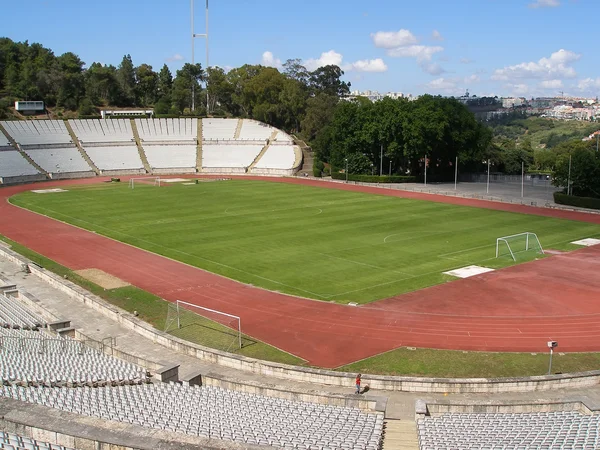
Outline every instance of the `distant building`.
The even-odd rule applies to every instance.
[[[150,117],[151,119],[154,115],[154,109],[102,109],[101,114],[102,120],[110,117],[129,116]]]
[[[502,107],[505,108],[512,108],[521,106],[525,104],[526,102],[527,101],[523,98],[517,98],[512,97],[508,98],[502,98]]]
[[[386,97],[394,99],[405,98],[411,99],[411,94],[407,97],[401,92],[389,92],[385,94],[382,94],[377,91],[365,90],[367,91],[360,91],[356,90],[351,92],[348,96],[344,97],[345,100],[351,100],[355,99],[359,97],[366,98],[372,102],[381,100]]]
[[[15,110],[20,113],[24,115],[31,115],[43,113],[45,110],[45,106],[43,101],[15,101]]]

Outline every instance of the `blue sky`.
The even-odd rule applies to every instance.
[[[563,91],[567,95],[595,97],[600,94],[600,60],[597,50],[597,26],[600,15],[600,0],[319,0],[290,1],[278,0],[210,0],[210,64],[228,68],[250,63],[278,66],[288,58],[301,58],[310,69],[329,63],[340,65],[353,89],[452,95],[461,95],[467,88],[471,94],[482,95],[556,96]],[[30,0],[26,2],[5,2],[0,35],[19,41],[38,42],[60,54],[67,51],[75,51],[88,65],[95,62],[118,65],[125,53],[131,54],[134,64],[149,63],[157,70],[166,62],[174,72],[191,59],[189,0]],[[196,0],[196,33],[204,33],[204,0]],[[204,40],[196,39],[196,61],[205,64]]]

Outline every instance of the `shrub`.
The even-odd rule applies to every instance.
[[[600,198],[583,197],[579,197],[571,195],[566,194],[561,192],[554,192],[554,200],[557,204],[561,204],[579,207],[593,209],[600,209]]]
[[[322,177],[322,173],[324,169],[324,164],[323,162],[319,160],[315,160],[314,162],[313,169],[313,176],[316,177]]]
[[[120,178],[111,178],[111,182],[119,182],[121,181]]]
[[[387,176],[369,175],[355,174],[348,174],[348,180],[353,181],[371,183],[411,183],[417,181],[417,177],[413,176],[399,176],[397,175]],[[346,174],[344,173],[335,172],[332,174],[332,178],[340,180],[346,180]]]

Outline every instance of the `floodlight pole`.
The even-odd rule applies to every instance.
[[[390,159],[389,166],[389,175],[391,178],[392,172],[392,162]]]
[[[346,179],[346,183],[348,183],[348,160],[349,159],[345,158],[345,171]]]
[[[383,158],[383,143],[381,143],[380,146],[380,171],[379,175],[382,176],[382,172]]]
[[[489,194],[489,190],[490,176],[490,160],[488,157],[487,166],[487,181],[486,194]]]
[[[573,156],[569,155],[569,161],[568,178],[567,195],[570,195],[570,189],[571,183],[570,179],[571,175],[571,165],[572,157]]]
[[[522,175],[521,192],[521,198],[525,197],[524,196],[524,161],[522,161]]]
[[[550,355],[549,364],[548,375],[551,375],[552,363],[553,351],[553,347],[550,347]]]
[[[194,66],[194,55],[194,39],[198,37],[204,37],[206,40],[206,65],[205,70],[208,77],[209,57],[209,37],[208,33],[209,29],[209,13],[208,0],[206,0],[205,17],[206,22],[205,23],[206,33],[202,34],[195,34],[194,29],[194,0],[190,0],[191,6],[191,33],[192,53],[191,62]],[[208,79],[206,82],[206,112],[208,116],[209,110]],[[195,109],[195,80],[192,85],[192,111],[196,110]]]
[[[457,182],[458,164],[458,157],[456,157],[455,160],[455,192],[457,189]]]
[[[427,183],[427,154],[425,154],[424,165],[424,184],[426,187]]]

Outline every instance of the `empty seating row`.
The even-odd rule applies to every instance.
[[[17,177],[22,176],[35,175],[39,173],[37,169],[19,152],[13,149],[8,149],[6,150],[0,151],[0,178],[5,177]]]
[[[223,144],[208,144],[204,143],[202,151],[202,168],[231,168],[244,169],[251,165],[254,160],[259,154],[263,147],[262,145],[237,144],[233,143]]]
[[[202,119],[202,140],[229,140],[234,139],[236,130],[238,123],[238,119],[207,118],[209,119]]]
[[[25,153],[46,172],[60,174],[60,173],[83,172],[90,172],[92,169],[75,146],[70,147],[54,148],[24,148]]]
[[[139,154],[138,147],[134,144],[129,145],[99,146],[86,146],[85,150],[90,158],[100,170],[106,171],[113,170],[139,170],[143,169],[143,164]]]
[[[439,416],[422,418],[418,422],[418,436],[421,450],[466,449],[565,449],[600,449],[600,414],[586,415],[573,411],[563,411],[561,412],[489,414],[465,413],[447,413]]]
[[[175,119],[170,118],[168,119],[135,119],[135,123],[140,138],[143,142],[152,141],[196,141],[197,137],[198,119],[194,118]]]
[[[0,378],[4,384],[36,383],[40,385],[54,385],[65,383],[71,386],[89,383],[94,384],[106,382],[125,383],[139,383],[147,380],[147,374],[145,370],[125,361],[107,355],[100,351],[88,346],[83,342],[67,338],[55,338],[47,337],[42,333],[38,333],[40,337],[33,337],[29,334],[22,337],[16,336],[1,336],[0,355]]]
[[[296,157],[295,151],[293,145],[270,145],[264,154],[254,167],[258,169],[289,169],[293,167]]]
[[[38,329],[46,326],[46,322],[41,318],[22,305],[17,299],[0,294],[0,327],[6,328],[23,329]]]
[[[71,389],[28,388],[17,386],[0,386],[0,395],[32,403],[40,404],[66,411],[153,428],[179,432],[209,438],[230,440],[245,445],[268,445],[286,448],[324,449],[331,448],[379,450],[383,428],[383,415],[379,413],[366,413],[354,408],[336,407],[255,395],[208,386],[198,387],[189,387],[177,384],[148,385]]]
[[[130,120],[128,119],[89,119],[85,120],[68,120],[75,134],[84,146],[89,143],[127,142],[135,142]]]
[[[197,150],[196,145],[144,145],[144,149],[148,162],[153,169],[168,168],[195,168],[196,164],[196,158]]]
[[[0,431],[0,449],[13,450],[74,450],[69,447],[61,446],[63,445],[54,444],[21,436],[15,433]]]
[[[68,144],[73,142],[63,120],[27,120],[25,121],[2,121],[1,123],[10,136],[20,145],[36,145],[59,144]]]
[[[239,139],[246,140],[265,140],[269,139],[271,135],[276,129],[267,125],[263,123],[248,119],[244,119],[242,122],[241,133],[240,131]]]

